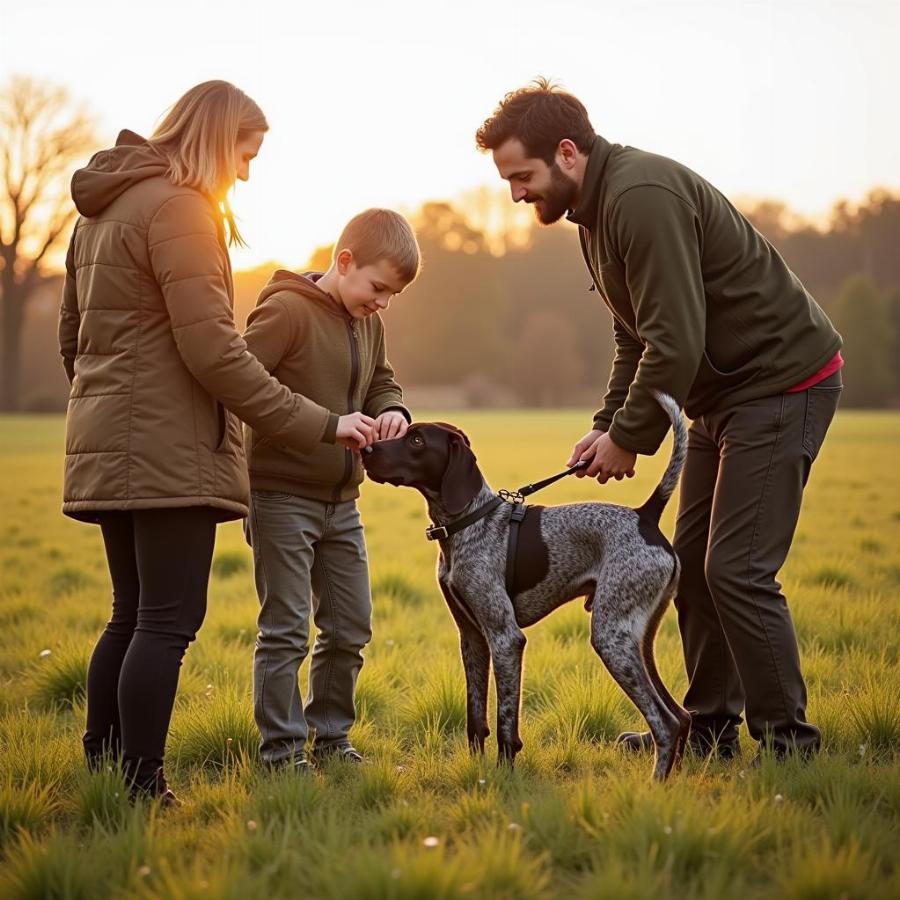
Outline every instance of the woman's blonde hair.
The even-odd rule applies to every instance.
[[[221,208],[228,226],[229,244],[245,245],[237,228],[228,197],[238,162],[235,158],[235,146],[238,140],[255,131],[266,132],[269,126],[260,107],[238,88],[226,81],[210,80],[190,88],[169,110],[148,141],[168,156],[170,165],[167,175],[173,183],[192,187],[210,196]]]

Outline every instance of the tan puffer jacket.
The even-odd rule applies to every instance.
[[[222,219],[215,205],[196,189],[175,186],[165,177],[166,159],[144,139],[125,130],[113,148],[99,153],[73,177],[72,195],[80,214],[69,247],[59,326],[60,349],[72,387],[68,403],[63,513],[92,522],[101,510],[211,506],[221,511],[221,521],[246,516],[249,490],[239,418],[278,441],[308,452],[324,439],[334,441],[337,416],[278,383],[249,352],[233,321],[233,287]]]

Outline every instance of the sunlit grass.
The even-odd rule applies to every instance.
[[[898,415],[841,414],[815,468],[792,554],[780,576],[796,623],[809,690],[809,717],[823,729],[823,754],[813,762],[748,768],[755,748],[742,728],[743,756],[731,763],[688,758],[666,786],[649,783],[650,761],[611,746],[617,732],[643,724],[589,645],[589,615],[574,603],[527,631],[521,730],[525,746],[514,771],[497,767],[493,699],[486,757],[470,757],[465,738],[465,695],[457,632],[434,580],[435,547],[422,539],[425,507],[415,492],[366,484],[361,502],[372,569],[374,634],[358,684],[358,721],[351,738],[368,759],[362,767],[334,759],[305,776],[262,769],[250,697],[257,608],[251,557],[238,522],[219,528],[206,622],[185,659],[167,750],[167,775],[186,806],[171,811],[129,802],[114,760],[98,774],[86,773],[81,746],[87,660],[109,613],[110,587],[98,529],[63,519],[58,510],[62,419],[3,419],[1,500],[11,515],[0,530],[0,897],[273,898],[633,898],[882,898],[900,894],[900,602],[900,483],[894,473],[900,428]],[[464,426],[493,487],[511,487],[559,470],[587,422],[572,412],[444,412],[438,417]],[[566,479],[545,492],[541,503],[591,498],[638,504],[646,498],[665,464],[662,457],[640,460],[636,479],[604,486]],[[683,695],[685,680],[675,615],[668,613],[656,644],[659,669],[675,695]],[[878,503],[869,498],[868,472],[878,472]],[[662,527],[671,535],[675,505],[666,510]],[[299,674],[305,695],[308,663]]]
[[[244,758],[255,757],[259,739],[252,716],[251,698],[246,688],[239,689],[227,684],[223,689],[212,690],[202,697],[195,698],[178,710],[173,718],[169,750],[179,766],[202,767],[214,770],[221,770]]]
[[[7,775],[5,779],[0,785],[0,852],[22,834],[37,831],[44,827],[59,808],[55,783],[41,784],[35,781],[19,782]]]
[[[32,669],[30,676],[32,684],[32,697],[39,704],[45,706],[63,705],[71,706],[84,700],[86,685],[89,647],[83,646],[69,645],[52,650],[44,650],[39,661]]]

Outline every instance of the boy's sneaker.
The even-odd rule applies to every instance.
[[[343,745],[331,745],[315,749],[314,754],[317,762],[324,762],[325,760],[337,757],[356,764],[360,764],[364,761],[363,756],[350,744]]]
[[[304,755],[283,757],[275,760],[268,760],[263,763],[271,772],[292,771],[298,774],[310,773],[313,769],[312,764],[308,761]]]

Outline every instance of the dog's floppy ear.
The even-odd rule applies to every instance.
[[[441,502],[448,514],[454,517],[462,512],[478,493],[482,487],[483,479],[476,463],[476,458],[469,446],[468,439],[457,428],[448,435],[449,453],[448,463],[441,480]]]
[[[454,433],[460,436],[465,443],[466,447],[470,447],[471,445],[468,437],[462,430],[451,424],[440,422],[433,423]]]

